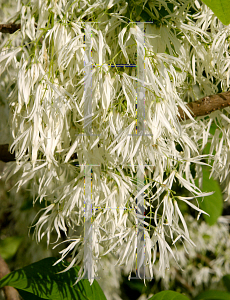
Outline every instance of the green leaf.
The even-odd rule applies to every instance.
[[[230,5],[229,0],[202,0],[214,13],[223,24],[226,25],[230,24]]]
[[[228,291],[229,293],[230,291],[230,274],[223,276],[223,278],[222,279],[224,284]]]
[[[18,291],[20,295],[23,299],[24,300],[42,300],[45,298],[41,298],[31,293],[27,292],[23,290],[18,290]]]
[[[214,191],[215,193],[209,196],[204,197],[203,202],[199,197],[198,200],[201,209],[208,213],[210,217],[208,215],[204,215],[205,220],[210,226],[215,224],[218,218],[218,217],[222,215],[223,206],[223,202],[222,193],[218,182],[211,177],[209,180],[209,176],[210,174],[207,168],[203,167],[203,182],[202,191],[205,192],[209,192]]]
[[[172,291],[163,291],[159,293],[158,293],[150,298],[149,300],[188,300],[190,299],[185,296],[185,295]]]
[[[33,294],[41,298],[53,300],[71,300],[75,299],[82,300],[106,300],[104,294],[99,285],[95,280],[91,286],[87,279],[83,279],[77,284],[73,286],[77,278],[79,266],[72,268],[66,272],[58,274],[57,273],[64,270],[69,263],[65,262],[61,262],[57,265],[53,266],[57,259],[53,257],[50,257],[37,262],[18,270],[12,272],[4,277],[0,281],[0,288],[1,288],[7,285]]]
[[[8,237],[2,240],[0,240],[0,254],[4,260],[7,260],[12,258],[16,253],[23,239],[23,237],[19,236],[14,236],[12,237]]]
[[[135,8],[137,18],[141,13],[142,11],[142,6],[137,5]]]
[[[215,300],[213,299],[222,300],[230,300],[230,293],[225,292],[221,291],[209,290],[210,291],[203,292],[201,293],[192,300]]]

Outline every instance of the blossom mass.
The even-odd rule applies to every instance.
[[[81,266],[80,273],[92,282],[100,266],[100,258],[111,252],[118,256],[118,264],[136,265],[137,275],[143,278],[153,278],[153,264],[158,261],[161,274],[170,266],[170,258],[177,260],[171,249],[181,242],[193,244],[181,207],[182,203],[191,207],[199,215],[205,212],[192,200],[210,195],[202,189],[202,165],[209,165],[212,176],[223,182],[227,195],[225,200],[229,200],[230,185],[228,180],[229,166],[229,107],[214,111],[205,117],[193,117],[186,104],[205,96],[227,91],[229,84],[229,45],[230,27],[222,24],[208,7],[198,1],[176,0],[138,1],[137,7],[147,8],[151,22],[135,15],[132,1],[111,0],[107,1],[41,1],[19,1],[18,11],[14,18],[20,20],[21,30],[13,34],[3,47],[0,62],[3,76],[11,88],[8,96],[11,112],[10,124],[12,136],[11,151],[15,152],[16,162],[10,162],[4,174],[6,179],[17,173],[21,174],[17,184],[17,190],[30,180],[33,187],[33,202],[45,203],[36,220],[35,235],[38,242],[45,236],[48,244],[53,243],[58,246],[62,231],[66,236],[67,247],[62,250],[60,260],[72,253],[72,261],[67,270],[76,264]],[[187,190],[188,195],[178,195],[173,188],[175,181]],[[179,108],[188,116],[187,120],[178,120]],[[208,142],[212,142],[209,153],[205,155],[204,150]],[[51,241],[51,234],[54,230],[57,235],[56,241]],[[195,181],[199,177],[199,188]],[[214,134],[209,130],[214,126]]]

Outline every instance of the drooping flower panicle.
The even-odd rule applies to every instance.
[[[13,65],[15,74],[9,80],[14,87],[9,97],[12,114],[11,126],[13,141],[10,149],[16,153],[16,163],[10,163],[5,173],[7,179],[21,169],[22,175],[18,183],[18,189],[29,180],[33,181],[34,200],[47,203],[38,216],[35,233],[39,242],[46,234],[49,245],[51,232],[55,230],[57,234],[56,245],[61,231],[65,233],[69,244],[61,253],[61,260],[72,251],[71,267],[75,264],[81,264],[81,276],[87,275],[91,282],[97,273],[100,257],[112,251],[119,255],[119,264],[127,264],[128,259],[135,263],[137,244],[143,251],[138,262],[138,271],[143,265],[148,266],[149,276],[153,277],[152,268],[159,250],[159,267],[162,274],[169,265],[169,254],[174,257],[169,240],[174,244],[183,239],[192,244],[186,222],[180,208],[180,200],[201,213],[206,213],[189,201],[194,198],[208,196],[196,186],[190,166],[194,164],[198,175],[205,156],[201,154],[208,139],[211,124],[217,123],[220,128],[213,137],[210,150],[213,159],[212,174],[222,180],[226,180],[229,169],[228,151],[229,147],[229,108],[214,112],[207,118],[194,119],[186,107],[186,101],[196,100],[199,95],[216,93],[220,82],[222,90],[226,90],[229,83],[229,26],[223,26],[205,5],[200,5],[198,1],[158,1],[148,3],[155,15],[164,6],[166,14],[156,24],[146,23],[144,37],[139,25],[127,17],[128,3],[124,1],[42,1],[35,0],[30,3],[19,1],[21,30],[18,34],[22,43],[12,50],[9,43],[3,47],[0,61],[3,75],[9,71],[9,65]],[[137,116],[140,105],[136,107],[138,86],[144,87],[144,124],[147,135],[136,135]],[[90,201],[91,209],[90,246],[86,248],[85,218],[88,206]],[[191,197],[181,197],[172,191],[175,180],[191,193]],[[143,75],[137,74],[140,69],[123,65],[137,65],[138,50],[144,54]],[[151,208],[151,214],[143,218],[136,203],[142,201],[145,209]],[[191,118],[181,123],[177,115],[179,105]],[[135,180],[137,173],[145,176],[146,182]],[[136,234],[139,227],[143,229],[144,241]],[[88,134],[87,128],[91,128],[94,134]],[[212,77],[219,78],[219,82],[213,82]],[[91,198],[85,199],[90,190]],[[143,98],[142,89],[138,96]],[[152,218],[154,225],[147,222]],[[145,175],[149,172],[151,177]]]

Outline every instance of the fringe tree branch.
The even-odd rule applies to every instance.
[[[186,104],[187,107],[193,117],[203,116],[207,115],[216,110],[217,110],[230,106],[230,91],[204,97],[196,101]],[[9,145],[7,144],[3,144],[5,145],[0,145],[0,160],[1,160],[5,162],[13,161],[15,160],[15,156],[8,151]],[[179,114],[178,117],[180,121],[183,121],[189,119],[188,115],[183,111],[181,107],[178,107]]]
[[[0,24],[0,32],[4,33],[8,33],[12,34],[13,33],[21,28],[21,24],[9,23],[7,24]]]
[[[187,108],[191,111],[191,115],[194,117],[203,116],[207,115],[216,110],[217,110],[230,106],[230,91],[226,91],[228,92],[219,93],[217,94],[204,97],[196,101],[186,104]],[[180,116],[178,116],[180,121],[184,120],[189,119],[188,115],[180,108],[182,107],[178,107],[178,109]]]

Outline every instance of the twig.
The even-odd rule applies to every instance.
[[[13,33],[21,28],[21,24],[9,23],[7,24],[0,24],[0,32],[4,33],[8,33],[12,34]]]
[[[2,288],[4,289],[3,290],[5,295],[5,299],[8,300],[20,300],[20,297],[18,291],[14,288],[10,286],[6,286]],[[2,257],[0,255],[0,279],[4,277],[6,275],[10,273],[10,270],[8,266]]]
[[[216,110],[222,109],[228,106],[230,106],[230,91],[204,97],[196,101],[186,104],[187,107],[192,111],[191,115],[194,117],[207,115]],[[180,121],[184,120],[189,118],[185,112],[180,108],[182,107],[178,107],[178,110],[180,115],[179,117]]]

